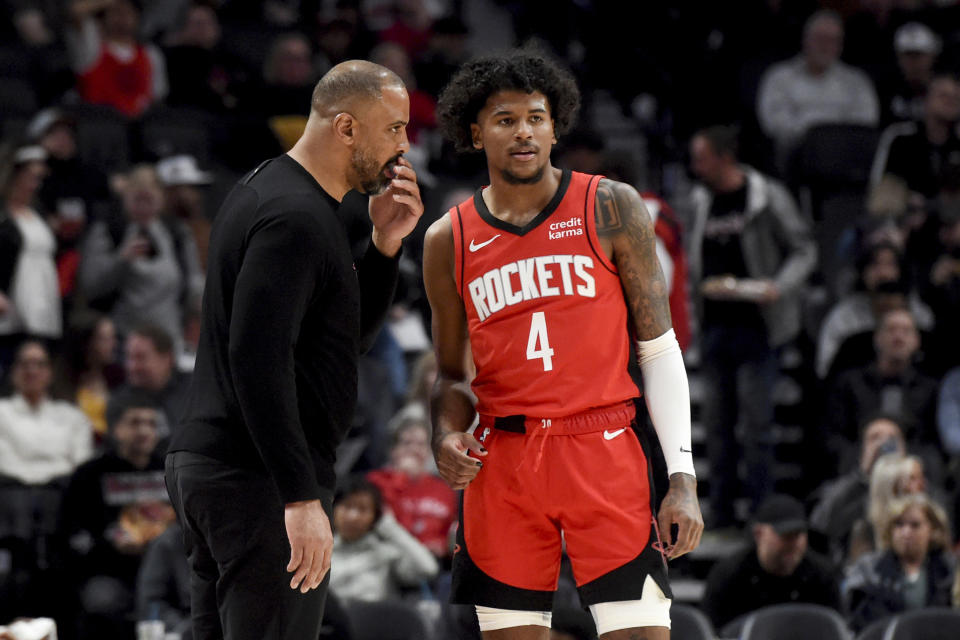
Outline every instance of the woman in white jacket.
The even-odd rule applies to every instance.
[[[384,512],[381,495],[377,487],[366,479],[358,478],[343,483],[334,502],[333,524],[335,529],[330,587],[337,596],[346,599],[377,601],[399,597],[402,587],[413,587],[436,576],[439,567],[432,553],[398,523],[389,511]]]

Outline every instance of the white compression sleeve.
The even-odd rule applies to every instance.
[[[653,340],[637,342],[639,362],[643,376],[645,401],[665,457],[669,476],[680,471],[695,476],[692,453],[690,396],[688,381],[679,345],[672,328]]]

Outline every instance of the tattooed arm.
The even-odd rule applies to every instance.
[[[656,254],[654,226],[641,198],[634,188],[626,184],[605,179],[600,182],[597,190],[595,211],[597,231],[604,249],[618,269],[625,296],[637,333],[637,340],[650,340],[662,335],[672,327],[667,288]]]
[[[704,530],[696,493],[696,480],[693,470],[690,434],[690,408],[688,384],[679,348],[672,330],[667,288],[656,253],[656,242],[653,223],[638,193],[630,185],[603,179],[597,189],[595,212],[596,226],[602,247],[617,269],[637,338],[647,406],[667,462],[670,485],[658,515],[661,534],[665,536],[671,559],[695,549]],[[678,525],[677,539],[672,537],[671,525]]]

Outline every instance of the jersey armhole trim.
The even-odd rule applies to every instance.
[[[450,211],[451,219],[457,222],[456,228],[452,228],[455,252],[455,265],[454,272],[456,283],[461,299],[465,299],[463,292],[463,276],[465,268],[465,259],[463,239],[463,223],[459,205]]]
[[[596,215],[595,206],[596,192],[600,181],[605,176],[597,175],[592,177],[588,185],[585,201],[584,218],[586,225],[588,242],[593,252],[597,257],[605,269],[614,275],[619,276],[618,268],[613,264],[605,253],[600,243],[598,234],[596,228]]]

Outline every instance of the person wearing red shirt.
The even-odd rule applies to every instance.
[[[109,106],[129,117],[138,117],[152,105],[165,97],[168,90],[165,61],[161,52],[153,44],[144,44],[138,41],[140,18],[139,4],[133,0],[77,0],[70,5],[72,24],[65,34],[72,66],[77,76],[77,91],[85,102]]]
[[[388,467],[370,472],[367,477],[381,490],[385,504],[389,507],[397,521],[436,556],[441,559],[450,555],[450,533],[457,519],[457,506],[455,494],[442,479],[432,473],[429,427],[422,419],[408,418],[398,427],[394,435],[394,443],[390,451]]]

